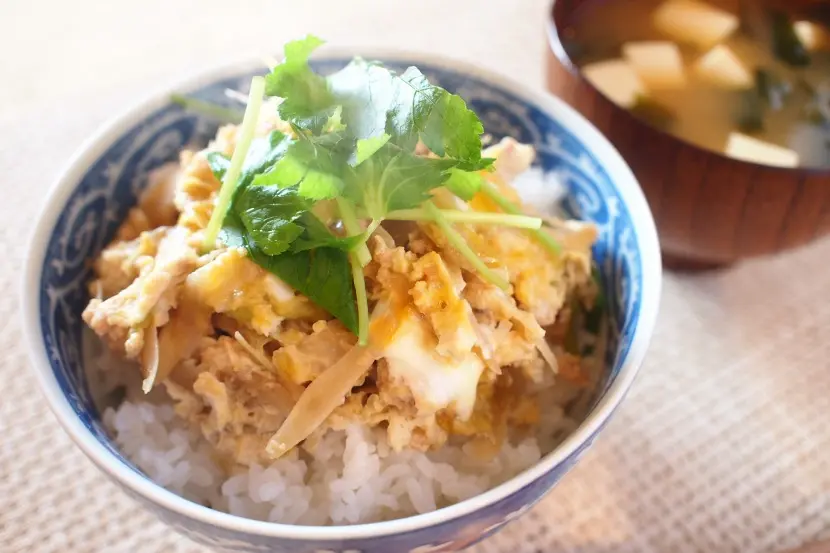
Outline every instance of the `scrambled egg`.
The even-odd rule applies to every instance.
[[[115,239],[93,263],[95,277],[89,284],[92,299],[83,314],[84,321],[115,350],[140,364],[146,390],[162,384],[176,403],[177,413],[200,429],[226,463],[267,463],[266,446],[306,388],[335,364],[355,345],[356,336],[304,297],[250,260],[243,249],[228,248],[200,254],[199,246],[220,186],[207,165],[205,152],[182,152],[179,164],[165,167],[120,228]],[[370,239],[372,260],[364,269],[372,311],[369,343],[378,355],[368,372],[354,383],[350,394],[306,441],[306,448],[327,431],[358,422],[385,428],[392,448],[430,449],[455,436],[470,440],[471,449],[483,456],[494,454],[509,428],[535,425],[540,411],[532,389],[548,369],[539,349],[548,328],[561,375],[577,382],[582,376],[578,359],[560,347],[569,318],[567,303],[571,297],[592,299],[591,248],[597,231],[589,224],[552,220],[549,230],[563,247],[560,255],[554,257],[524,230],[459,224],[456,228],[489,266],[503,273],[511,285],[507,292],[482,280],[429,222],[395,229],[395,240],[385,229]],[[530,165],[533,150],[507,139],[485,154],[497,157],[495,182],[509,197],[516,194],[505,183]],[[231,153],[235,139],[235,127],[224,127],[208,149]],[[499,209],[479,196],[463,208],[490,211]],[[435,202],[452,202],[438,195]]]

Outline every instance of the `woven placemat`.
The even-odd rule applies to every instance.
[[[0,552],[192,552],[204,550],[158,523],[102,476],[60,430],[37,390],[22,340],[18,298],[21,267],[26,257],[25,239],[46,190],[72,152],[103,120],[188,69],[279,42],[309,29],[331,38],[439,51],[475,61],[536,85],[541,82],[543,39],[539,30],[547,3],[543,0],[481,4],[472,0],[425,0],[414,5],[401,2],[307,2],[293,8],[282,2],[252,1],[229,13],[226,3],[149,0],[133,4],[53,1],[17,3],[3,13],[11,22],[0,35],[0,70],[0,193],[6,200],[0,208],[0,391]],[[655,552],[769,553],[830,535],[830,243],[826,241],[773,259],[748,262],[728,271],[699,276],[666,275],[661,313],[650,353],[633,390],[611,424],[578,466],[531,512],[473,550],[478,553],[573,552]],[[371,7],[388,25],[375,25],[363,16]],[[287,19],[299,32],[272,29]],[[467,18],[467,26],[453,25],[453,18]],[[32,35],[56,40],[24,41]]]

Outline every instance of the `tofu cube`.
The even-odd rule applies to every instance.
[[[799,163],[799,156],[795,151],[747,136],[733,131],[729,137],[725,152],[727,156],[737,159],[767,165],[785,167],[797,167]]]
[[[645,87],[635,71],[627,61],[619,59],[605,61],[588,64],[582,68],[582,74],[594,87],[616,104],[626,108],[632,107],[639,96],[644,95]]]
[[[724,45],[718,45],[699,59],[694,66],[695,73],[701,78],[712,84],[726,89],[741,90],[752,88],[754,84],[754,79],[752,74],[730,48]]]
[[[821,27],[809,21],[797,21],[792,25],[797,36],[804,46],[809,51],[817,51],[825,49],[830,46],[827,35]]]
[[[739,27],[739,20],[737,16],[731,13],[697,0],[668,0],[655,11],[653,17],[653,23],[658,30],[680,42],[691,44],[705,50],[723,41]]]
[[[686,81],[682,57],[679,47],[675,43],[667,41],[646,41],[642,42],[631,42],[623,44],[622,51],[624,56],[646,87],[651,90],[681,88],[686,85]]]

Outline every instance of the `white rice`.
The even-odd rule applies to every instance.
[[[324,435],[313,452],[297,449],[268,466],[236,467],[231,475],[225,474],[213,460],[212,448],[198,431],[176,416],[169,398],[159,389],[147,396],[141,395],[138,369],[112,356],[91,332],[86,332],[84,345],[92,392],[104,410],[104,422],[123,453],[152,480],[174,492],[200,504],[248,518],[291,524],[313,525],[366,523],[427,512],[471,497],[500,484],[536,463],[544,454],[552,450],[577,424],[564,413],[563,407],[576,398],[575,391],[561,381],[543,391],[541,421],[533,436],[511,437],[495,458],[484,463],[467,454],[463,445],[449,444],[434,452],[392,451],[382,430],[357,426]],[[543,180],[534,170],[520,183],[523,194],[532,196],[541,204],[555,203],[562,191],[553,181],[539,187]],[[127,388],[125,394],[112,393]]]
[[[117,408],[105,408],[104,421],[118,446],[152,480],[176,493],[201,504],[248,518],[294,524],[314,525],[363,523],[423,513],[476,495],[512,477],[535,463],[575,426],[565,415],[561,406],[549,403],[536,435],[506,443],[494,459],[483,463],[466,454],[464,445],[447,445],[437,451],[426,453],[410,450],[395,453],[388,445],[384,431],[355,425],[346,430],[327,433],[312,452],[297,449],[268,466],[237,467],[229,477],[212,461],[212,448],[199,432],[175,415],[172,405],[159,392],[147,399],[135,399],[132,393]]]
[[[344,431],[331,431],[320,440],[312,452],[297,449],[268,466],[237,467],[227,476],[214,461],[212,448],[199,432],[175,415],[171,401],[160,388],[145,396],[141,393],[137,367],[126,364],[104,351],[94,336],[87,340],[91,384],[103,410],[103,420],[122,452],[154,482],[195,502],[237,515],[261,520],[304,525],[351,524],[391,519],[429,511],[474,496],[514,476],[535,463],[575,427],[575,422],[566,416],[562,407],[575,396],[560,384],[544,392],[542,419],[534,435],[509,440],[494,459],[483,463],[465,452],[465,445],[449,444],[436,451],[425,453],[412,450],[396,452],[389,447],[384,431],[355,425]],[[112,392],[127,387],[126,395]]]

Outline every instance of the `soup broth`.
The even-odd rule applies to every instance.
[[[586,3],[561,32],[567,54],[591,83],[610,99],[651,124],[696,145],[737,158],[768,165],[789,166],[830,167],[830,35],[817,14],[790,14],[756,1],[649,0],[600,0]]]

